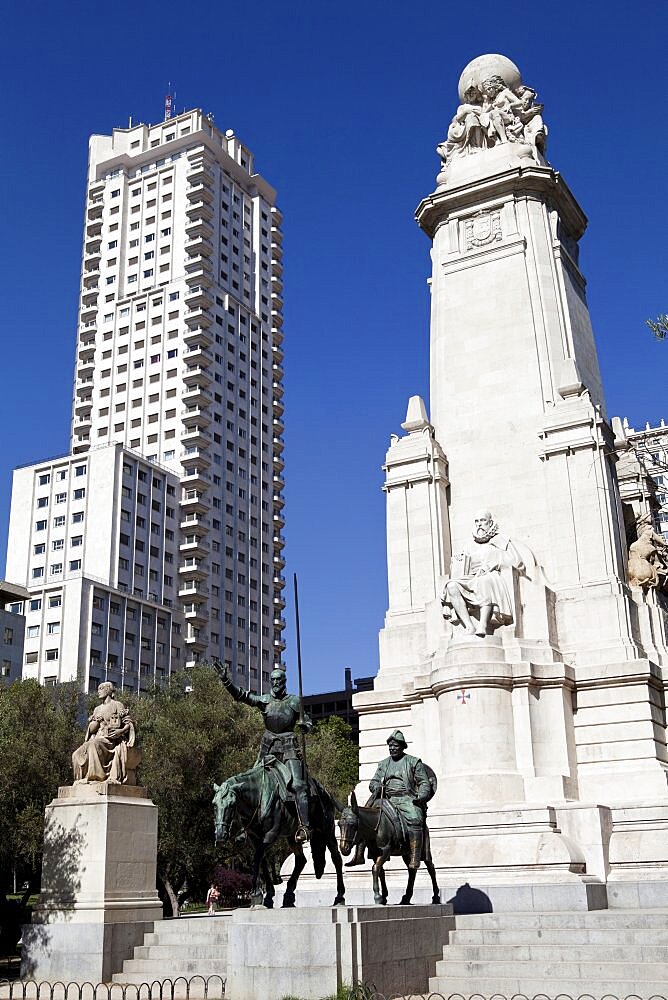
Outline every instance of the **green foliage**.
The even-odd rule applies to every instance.
[[[78,721],[79,697],[76,684],[65,684],[52,688],[44,688],[35,680],[22,680],[0,688],[0,871],[6,880],[15,863],[33,869],[39,864],[43,841],[45,805],[55,797],[59,785],[70,784],[72,780],[71,753],[83,740],[83,732]]]
[[[345,803],[350,793],[358,782],[359,762],[359,753],[357,745],[350,739],[351,727],[340,718],[333,716],[317,724],[308,738],[306,749],[309,772],[321,782],[341,804]]]
[[[137,778],[148,790],[159,811],[158,873],[164,884],[169,882],[177,894],[186,892],[189,898],[204,898],[216,860],[229,860],[235,845],[217,851],[214,842],[213,809],[213,784],[250,767],[255,760],[262,730],[261,714],[234,702],[226,692],[212,666],[198,666],[191,671],[174,675],[168,684],[146,696],[122,695],[137,728],[139,746],[144,754]]]
[[[657,340],[665,340],[668,335],[668,314],[661,314],[654,320],[649,319],[645,321],[647,325],[654,335]]]

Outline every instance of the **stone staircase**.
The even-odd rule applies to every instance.
[[[476,993],[486,998],[498,993],[507,998],[519,992],[531,998],[540,993],[552,998],[564,993],[576,998],[585,993],[597,998],[610,994],[621,999],[631,995],[646,1000],[655,995],[668,998],[668,910],[612,910],[574,912],[505,912],[456,917],[456,931],[452,931],[442,959],[436,965],[436,976],[430,979],[430,991],[448,997],[455,992],[466,998]]]
[[[221,978],[210,983],[207,992],[208,997],[222,997],[222,983],[226,980],[228,925],[232,910],[222,911],[214,916],[200,915],[156,922],[153,931],[145,934],[143,944],[134,948],[134,957],[124,962],[123,971],[113,976],[113,982],[127,984],[151,983],[168,979],[202,977],[206,980],[213,976]],[[204,995],[203,982],[194,983],[188,991],[191,997]],[[179,987],[185,984],[181,983],[174,995],[186,992]]]

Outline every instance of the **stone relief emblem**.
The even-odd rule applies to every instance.
[[[460,104],[450,124],[446,138],[436,149],[445,167],[454,157],[473,154],[503,143],[521,143],[530,147],[537,164],[545,153],[547,129],[542,119],[543,105],[537,102],[537,92],[523,83],[518,69],[508,58],[498,55],[486,55],[474,60],[465,68],[459,82]]]
[[[466,250],[487,246],[502,239],[500,211],[481,211],[471,218],[464,221],[465,244]]]

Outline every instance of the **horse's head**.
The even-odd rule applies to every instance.
[[[349,855],[355,843],[359,827],[359,809],[354,791],[351,795],[350,804],[343,809],[339,819],[339,847],[341,854],[345,856]]]
[[[229,838],[236,802],[236,787],[229,779],[220,785],[214,784],[214,795],[213,800],[216,844]]]

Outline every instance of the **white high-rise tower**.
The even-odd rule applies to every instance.
[[[254,171],[252,155],[230,130],[223,133],[198,109],[153,125],[139,125],[90,139],[70,456],[15,472],[7,571],[30,587],[24,674],[63,680],[76,675],[75,663],[62,661],[75,655],[80,679],[91,683],[103,677],[140,687],[151,672],[163,674],[185,663],[216,656],[227,662],[243,685],[261,691],[283,650],[282,348],[281,217],[272,187]],[[58,482],[88,478],[95,467],[96,494],[85,493],[86,511],[74,510],[74,496],[62,500]],[[71,583],[80,595],[52,633],[49,600],[62,596]],[[127,623],[150,618],[151,637]],[[172,636],[159,637],[157,617]],[[73,514],[84,516],[77,529],[69,523]],[[69,559],[73,535],[77,559]]]

